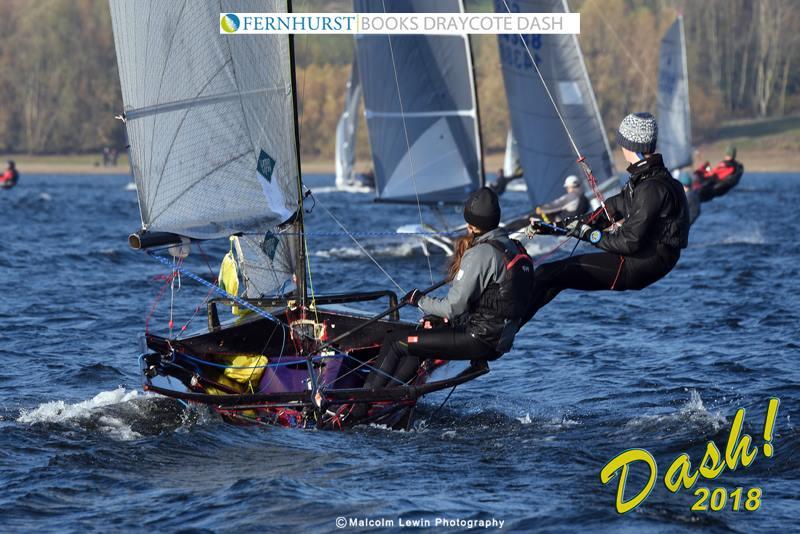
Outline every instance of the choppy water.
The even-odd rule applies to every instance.
[[[563,293],[521,332],[514,351],[495,363],[490,374],[458,389],[443,410],[433,414],[442,396],[424,402],[420,429],[406,433],[367,427],[343,433],[229,426],[207,413],[141,393],[137,373],[137,339],[161,283],[162,265],[126,247],[125,237],[139,222],[134,192],[125,190],[127,177],[24,176],[17,189],[0,192],[0,415],[0,516],[3,530],[182,530],[190,527],[215,531],[336,531],[336,517],[406,520],[443,518],[505,520],[503,531],[671,531],[703,529],[723,531],[784,530],[796,525],[800,490],[800,436],[796,424],[800,385],[800,266],[795,216],[800,204],[800,176],[748,173],[736,191],[705,206],[679,265],[666,279],[640,293]],[[659,479],[677,454],[688,452],[696,466],[709,439],[723,451],[736,409],[747,408],[745,428],[760,448],[767,401],[772,395],[781,398],[771,459],[758,455],[753,465],[697,486],[764,489],[760,510],[691,513],[692,492],[668,493],[660,481],[643,505],[622,518],[613,510],[616,485],[602,486],[598,474],[609,458],[630,447],[646,447],[658,461]],[[311,238],[316,291],[385,287],[383,275],[344,237]],[[393,230],[397,225],[416,222],[414,209],[373,204],[368,196],[323,192],[316,197],[355,231]],[[380,262],[404,288],[429,285],[427,260],[408,253],[411,248],[372,238]],[[178,294],[176,323],[183,324],[206,293],[188,282]],[[308,219],[311,231],[337,230],[320,205]],[[522,209],[525,194],[510,192],[505,204]],[[163,308],[151,317],[151,329],[166,328]],[[443,258],[432,258],[434,277],[442,271]],[[333,180],[318,176],[310,183],[326,186]],[[220,254],[220,246],[206,245],[208,254]],[[630,488],[643,482],[640,470]],[[195,269],[207,268],[196,258]]]

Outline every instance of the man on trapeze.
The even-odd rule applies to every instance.
[[[535,270],[535,281],[530,303],[529,318],[565,289],[593,290],[639,290],[652,284],[665,276],[676,265],[682,249],[687,246],[690,225],[687,201],[681,184],[672,177],[664,165],[661,155],[655,152],[658,132],[656,120],[650,113],[633,113],[624,118],[617,132],[617,141],[627,162],[630,179],[621,192],[610,198],[592,214],[574,219],[565,225],[570,235],[590,243],[605,252],[579,255],[541,265]],[[550,232],[549,227],[532,218],[529,234]]]

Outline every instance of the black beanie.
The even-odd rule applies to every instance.
[[[472,193],[465,203],[464,210],[464,218],[466,222],[486,232],[497,228],[500,222],[501,214],[498,197],[496,193],[487,187],[484,187]]]

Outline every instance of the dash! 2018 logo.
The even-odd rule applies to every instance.
[[[676,494],[680,489],[693,490],[697,498],[691,509],[695,511],[719,511],[725,509],[727,503],[734,512],[742,509],[752,512],[759,509],[761,505],[762,491],[760,487],[743,488],[739,486],[730,492],[724,487],[709,488],[704,486],[693,488],[699,479],[710,480],[716,479],[724,470],[735,471],[738,467],[747,468],[754,462],[759,452],[758,448],[753,446],[753,437],[742,433],[745,412],[743,408],[738,410],[732,422],[727,444],[723,453],[713,441],[707,442],[705,452],[697,468],[693,469],[689,454],[682,453],[671,463],[662,480],[668,491]],[[651,453],[644,449],[635,448],[624,451],[610,460],[601,470],[600,477],[602,484],[608,484],[612,479],[617,478],[616,509],[618,513],[624,514],[636,508],[648,497],[656,482],[658,470],[656,462]],[[773,458],[774,448],[772,443],[779,401],[773,397],[769,402],[763,430],[763,457]],[[647,484],[632,497],[626,499],[625,490],[632,465],[645,466],[648,474]]]

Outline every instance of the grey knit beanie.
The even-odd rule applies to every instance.
[[[617,134],[616,141],[618,145],[631,151],[645,154],[654,153],[656,149],[658,130],[656,121],[652,114],[645,112],[640,112],[627,115],[620,124]]]

